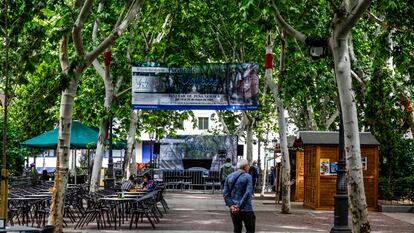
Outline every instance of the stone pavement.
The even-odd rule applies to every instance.
[[[191,232],[198,233],[211,233],[232,232],[232,225],[228,210],[225,206],[221,194],[185,193],[174,193],[168,192],[165,197],[170,207],[171,208],[154,230],[147,223],[139,224],[137,229],[133,231],[129,231],[127,224],[119,230],[104,230],[98,231],[96,225],[89,225],[87,229],[75,230],[65,229],[65,232],[80,233],[87,233],[104,232],[109,233],[116,232],[141,232],[164,233],[162,232],[177,233]],[[303,207],[301,203],[292,203],[292,214],[280,214],[280,205],[275,205],[272,197],[268,196],[264,198],[255,197],[253,201],[254,208],[256,215],[256,232],[328,232],[333,224],[333,211],[316,211]],[[414,214],[369,212],[369,220],[371,224],[372,232],[383,233],[414,233]]]

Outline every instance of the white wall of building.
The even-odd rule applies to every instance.
[[[209,135],[208,130],[202,130],[198,129],[198,123],[194,129],[192,119],[189,119],[183,122],[184,130],[178,130],[176,135]],[[197,122],[199,117],[205,117],[209,119],[209,129],[215,128],[217,127],[216,123],[212,118],[213,114],[217,120],[216,112],[212,110],[194,110],[193,113]],[[48,157],[47,156],[44,161],[42,155],[38,155],[36,161],[36,167],[43,167],[43,160],[45,163],[45,167],[56,167],[56,157]],[[135,146],[134,154],[135,154],[137,163],[142,163],[142,142],[138,142]],[[122,159],[118,157],[125,155],[123,150],[113,150],[114,164]],[[266,151],[263,142],[260,148],[261,165],[264,166],[264,159]],[[81,153],[86,153],[86,150],[76,150],[77,154],[76,158],[77,158],[76,166],[80,167],[80,161]],[[258,160],[258,147],[257,143],[253,145],[253,160]],[[244,145],[244,153],[243,157],[246,158],[247,145],[245,143],[242,139],[239,139],[238,145]],[[149,141],[150,139],[148,134],[145,133],[139,138],[143,141]],[[104,156],[102,166],[104,168],[108,166],[108,158]],[[70,170],[73,166],[72,154],[70,156]],[[34,163],[34,158],[30,156],[29,160],[29,164]],[[50,150],[50,154],[53,155],[53,150]],[[46,154],[49,152],[45,152]]]
[[[44,153],[45,157],[41,154],[36,155],[36,168],[51,167],[55,168],[56,166],[56,158],[54,155],[54,150],[49,150],[51,151],[46,151]],[[122,159],[124,155],[124,150],[113,150],[113,162],[115,163],[122,160]],[[82,153],[87,153],[87,151],[85,150],[76,150],[76,166],[78,167],[82,166],[80,164]],[[69,168],[71,171],[74,167],[75,150],[72,150],[69,157]],[[103,169],[108,167],[108,157],[109,151],[104,152],[106,153],[105,157],[103,158],[102,165]],[[33,163],[35,161],[35,157],[30,155],[29,160],[29,165]],[[49,152],[49,156],[48,155]]]

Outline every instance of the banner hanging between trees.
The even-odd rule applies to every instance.
[[[230,158],[234,166],[237,159],[237,136],[229,135],[180,135],[173,137],[167,137],[160,140],[160,169],[189,169],[193,167],[203,167],[208,170],[218,171],[220,167],[224,162],[226,158]]]
[[[190,110],[194,109],[215,110],[254,110],[258,109],[258,97],[259,81],[257,73],[258,71],[258,65],[245,63],[241,64],[203,64],[197,65],[187,68],[172,68],[156,66],[156,63],[141,63],[132,65],[132,109],[139,109],[164,110]]]

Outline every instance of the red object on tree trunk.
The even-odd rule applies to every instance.
[[[111,62],[111,51],[107,51],[105,52],[104,53],[104,60],[105,66],[109,66]]]
[[[272,55],[271,53],[267,53],[266,56],[265,70],[266,69],[272,69],[273,63],[272,59]]]

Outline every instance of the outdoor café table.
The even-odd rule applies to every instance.
[[[143,196],[141,195],[145,195],[143,193],[133,194],[125,194],[125,192],[123,198],[137,198]],[[112,195],[108,195],[107,198],[119,198],[118,195],[114,194]]]
[[[28,195],[25,197],[29,197],[32,198],[30,197],[36,198],[40,198],[38,197],[43,198],[51,198],[52,196],[51,192],[50,194],[36,194]]]
[[[145,194],[148,193],[146,190],[141,190],[143,191],[129,192],[120,192],[118,193],[123,193],[125,195],[136,196],[140,196]],[[117,197],[117,194],[111,194],[113,195],[108,195],[111,197]]]
[[[6,226],[6,228],[4,229],[0,229],[0,232],[22,232],[29,233],[27,232],[33,233],[38,232],[42,232],[43,229],[39,228],[36,228],[24,226]]]
[[[113,215],[114,221],[114,225],[116,231],[117,219],[119,219],[119,225],[120,227],[124,219],[124,209],[125,209],[123,204],[132,203],[138,202],[137,201],[139,197],[138,196],[136,197],[127,197],[123,198],[113,197],[109,197],[99,198],[100,201],[105,202],[111,204],[113,204],[114,208],[113,211],[114,211]],[[118,215],[119,213],[119,217]]]

